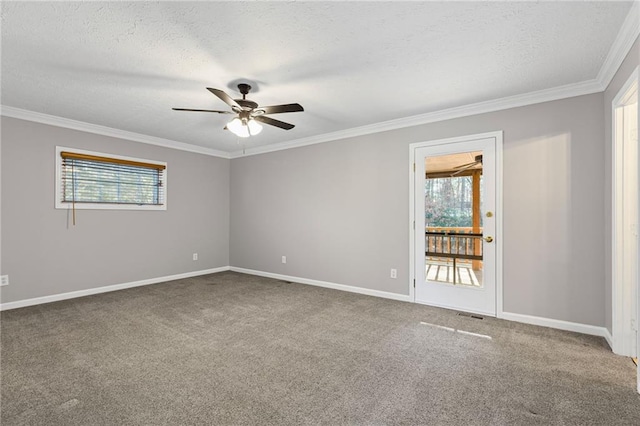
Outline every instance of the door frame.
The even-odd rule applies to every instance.
[[[629,305],[629,299],[624,297],[630,293],[640,297],[639,284],[640,279],[637,275],[631,284],[631,288],[625,288],[622,278],[624,269],[625,250],[623,246],[623,226],[624,214],[621,200],[624,196],[623,182],[625,178],[623,167],[623,139],[620,135],[621,130],[618,119],[620,110],[628,101],[628,97],[634,86],[636,90],[640,92],[638,66],[636,68],[612,100],[612,114],[611,118],[612,138],[612,209],[611,224],[612,228],[611,253],[612,327],[611,333],[612,343],[612,351],[618,355],[630,356],[635,352],[640,352],[640,334],[638,324],[634,325],[637,330],[633,330],[632,320],[638,321],[638,309],[640,309],[640,300],[636,299],[636,312],[632,312],[633,306]],[[637,347],[632,348],[632,342],[628,337],[630,333],[635,334]],[[640,170],[640,159],[636,159],[636,168]],[[636,249],[640,253],[640,248],[637,247],[638,239],[636,239]],[[640,222],[637,217],[636,221]]]
[[[474,141],[480,139],[495,138],[495,165],[496,169],[495,208],[495,220],[496,268],[495,274],[496,282],[496,318],[503,318],[503,190],[503,131],[489,132],[413,143],[409,145],[409,189],[410,193],[409,202],[409,232],[410,238],[409,293],[410,301],[416,304],[415,295],[416,272],[415,267],[415,241],[416,237],[415,220],[415,153],[417,148]]]

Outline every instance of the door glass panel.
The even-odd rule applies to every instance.
[[[425,281],[454,285],[460,285],[479,288],[483,288],[482,235],[482,151],[477,151],[428,157],[425,160],[424,200],[425,212]]]

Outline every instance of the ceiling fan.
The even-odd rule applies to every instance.
[[[469,169],[473,168],[478,165],[482,165],[483,163],[483,158],[482,154],[474,156],[474,161],[469,163],[458,166],[457,166],[453,169],[457,169],[457,171],[451,174],[451,177],[455,176]]]
[[[251,89],[250,84],[242,83],[237,86],[242,95],[242,99],[233,99],[228,94],[221,90],[212,88],[206,88],[212,93],[224,102],[231,107],[232,111],[208,110],[199,109],[173,108],[173,110],[180,111],[208,112],[222,114],[238,114],[224,127],[240,137],[247,137],[257,135],[262,131],[262,126],[257,122],[277,127],[285,130],[289,130],[295,127],[294,125],[265,116],[269,114],[274,114],[304,111],[303,107],[297,103],[260,107],[257,103],[245,98]]]

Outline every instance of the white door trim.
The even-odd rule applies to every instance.
[[[612,348],[613,352],[620,355],[631,356],[638,348],[631,348],[631,343],[627,337],[631,331],[631,321],[633,317],[625,295],[622,279],[624,265],[620,253],[624,252],[622,236],[624,232],[622,223],[623,219],[623,212],[619,205],[620,200],[623,190],[622,186],[623,174],[623,138],[619,137],[620,130],[617,118],[618,109],[626,103],[627,97],[634,85],[638,90],[639,71],[637,66],[612,101],[612,114],[611,118],[612,134],[612,202],[611,206],[612,216],[612,254],[611,258],[612,306]],[[638,277],[636,277],[634,285],[636,295],[638,295]],[[636,341],[640,344],[640,337],[636,331]],[[636,304],[640,306],[640,301]]]
[[[409,209],[410,215],[409,222],[410,262],[409,269],[410,273],[409,288],[410,300],[415,303],[415,249],[414,245],[415,237],[415,181],[414,177],[415,165],[415,152],[417,148],[471,141],[489,138],[495,138],[496,176],[496,191],[495,195],[496,223],[495,237],[496,247],[496,318],[503,318],[503,131],[490,132],[428,141],[410,144],[409,149],[410,158],[409,165],[409,178],[410,186]]]

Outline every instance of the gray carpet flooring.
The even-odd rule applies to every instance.
[[[452,311],[229,272],[215,274],[15,310],[1,313],[1,425],[460,425],[640,425],[640,397],[635,391],[635,368],[630,359],[613,355],[601,338],[487,318],[481,320],[457,315]]]

